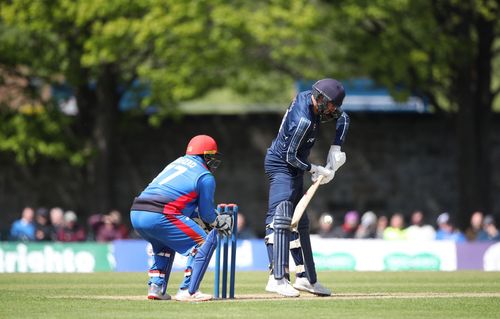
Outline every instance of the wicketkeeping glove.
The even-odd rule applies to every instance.
[[[231,215],[225,214],[218,214],[215,220],[212,224],[212,226],[216,228],[219,232],[220,233],[225,236],[230,236],[232,232],[233,220]]]
[[[330,170],[324,167],[318,165],[312,164],[311,165],[310,173],[312,174],[311,178],[312,182],[316,182],[320,175],[321,175],[325,176],[321,182],[320,184],[324,184],[329,181],[328,178],[333,172]]]
[[[209,224],[205,222],[200,218],[198,217],[193,217],[195,218],[190,218],[194,221],[208,234],[212,229],[213,228],[212,225]]]

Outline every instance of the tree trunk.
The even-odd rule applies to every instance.
[[[496,21],[487,21],[483,18],[480,18],[477,23],[478,37],[478,53],[476,59],[476,67],[477,71],[476,78],[477,87],[476,92],[476,97],[478,113],[478,123],[477,128],[478,132],[479,154],[479,173],[481,177],[481,194],[482,208],[485,214],[491,214],[491,155],[491,147],[492,143],[491,136],[491,127],[493,96],[491,90],[492,78],[493,44],[495,40],[494,30]]]
[[[491,106],[492,102],[491,87],[491,74],[492,46],[494,38],[492,23],[481,19],[477,22],[478,37],[477,54],[471,66],[462,68],[457,78],[457,102],[459,106],[457,121],[459,155],[458,153],[459,185],[459,210],[456,215],[459,228],[464,229],[469,225],[470,215],[476,210],[491,214],[491,182],[490,177],[491,169],[490,156],[491,138],[490,134],[491,126]]]
[[[91,165],[91,169],[93,201],[95,212],[106,213],[114,204],[114,195],[112,190],[113,170],[113,141],[115,133],[115,124],[118,108],[119,98],[117,90],[117,80],[116,71],[113,65],[106,65],[103,69],[97,80],[96,86],[97,108],[95,116],[95,125],[92,132],[93,141],[96,148],[96,156]]]
[[[83,79],[80,84],[76,87],[75,92],[78,108],[78,117],[75,128],[77,136],[82,139],[85,144],[81,148],[93,148],[92,141],[90,136],[94,126],[95,120],[96,98],[95,93],[89,86],[86,74],[82,76]],[[82,207],[88,207],[87,202],[91,205],[94,201],[92,191],[91,174],[89,174],[91,165],[91,163],[87,163],[86,166],[81,169],[82,178],[84,182],[81,189],[79,198],[74,199],[73,209],[78,209]],[[88,160],[93,161],[93,157]]]

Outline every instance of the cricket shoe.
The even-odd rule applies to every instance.
[[[179,290],[175,296],[175,300],[180,301],[186,301],[190,302],[205,301],[211,300],[213,299],[212,295],[206,294],[198,290],[194,294],[190,294],[188,290],[189,289],[179,289]]]
[[[153,300],[170,300],[171,298],[171,296],[166,293],[163,293],[162,290],[163,290],[162,287],[157,285],[153,283],[151,283],[148,289],[148,297],[146,298]]]
[[[296,289],[300,291],[304,291],[320,296],[330,296],[331,292],[328,288],[324,287],[318,282],[311,284],[307,278],[305,277],[297,277],[295,282],[293,286]]]
[[[298,297],[301,293],[293,287],[292,286],[288,280],[284,278],[276,280],[273,275],[270,275],[265,290],[269,292],[277,293],[283,296],[288,297]]]

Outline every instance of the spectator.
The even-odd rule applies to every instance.
[[[252,228],[248,226],[245,215],[238,211],[237,222],[238,239],[253,239],[258,238]]]
[[[383,235],[383,239],[386,240],[402,240],[406,239],[406,233],[404,229],[404,219],[402,214],[400,213],[396,213],[394,214],[393,214],[390,220],[390,226],[385,229]]]
[[[96,230],[95,235],[95,240],[99,242],[105,242],[112,241],[118,239],[122,239],[121,234],[117,226],[113,221],[113,218],[109,215],[104,215]]]
[[[457,242],[465,242],[466,238],[459,230],[455,229],[451,222],[449,213],[445,212],[438,216],[437,220],[438,230],[436,234],[436,240],[451,240]]]
[[[466,229],[465,234],[467,240],[472,242],[475,241],[483,241],[488,240],[488,236],[483,226],[483,212],[479,211],[475,211],[471,216],[470,223],[469,227]]]
[[[359,214],[358,212],[353,210],[354,211],[349,211],[345,214],[344,219],[344,223],[340,226],[334,228],[334,232],[333,237],[340,238],[354,238],[354,236],[358,227],[359,221]]]
[[[378,218],[377,223],[376,238],[379,239],[383,239],[384,235],[384,232],[387,227],[388,223],[388,218],[384,215],[383,215]]]
[[[406,239],[411,240],[421,241],[425,241],[434,240],[436,236],[436,232],[434,228],[430,225],[424,224],[424,216],[423,212],[419,210],[415,210],[411,216],[411,224],[406,230]]]
[[[122,219],[122,215],[120,211],[115,209],[109,212],[109,215],[111,220],[118,232],[118,238],[116,239],[125,239],[129,237],[129,228],[123,223]]]
[[[51,241],[56,239],[56,234],[54,228],[49,221],[49,211],[45,208],[37,208],[35,215],[35,236],[37,241]]]
[[[101,214],[94,214],[87,218],[88,229],[87,236],[87,240],[91,241],[95,241],[96,239],[96,233],[98,232],[98,228],[101,227],[103,219],[103,215]]]
[[[484,218],[484,227],[483,225],[486,235],[486,239],[482,239],[484,240],[493,241],[500,241],[500,234],[493,216],[491,215],[486,215]]]
[[[60,229],[64,228],[64,214],[63,210],[59,207],[54,207],[50,210],[49,214],[50,219],[50,223],[54,229],[55,232],[58,233]]]
[[[25,207],[22,212],[21,218],[15,221],[12,225],[10,232],[10,240],[15,241],[31,241],[35,240],[35,231],[34,216],[34,212],[33,208],[29,207]]]
[[[362,215],[361,220],[361,222],[355,234],[355,238],[362,239],[370,239],[376,238],[377,232],[377,217],[373,211],[367,211]]]
[[[325,238],[330,238],[334,237],[334,219],[332,215],[328,213],[324,213],[320,216],[319,223],[319,231],[318,233],[320,237]]]
[[[60,228],[57,234],[57,240],[64,242],[70,242],[85,241],[86,235],[84,228],[78,224],[77,220],[77,216],[75,212],[71,211],[66,211],[64,214],[64,227]]]

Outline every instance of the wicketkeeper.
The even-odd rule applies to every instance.
[[[175,297],[178,301],[201,301],[213,299],[211,295],[203,293],[198,289],[207,268],[217,243],[216,230],[229,237],[232,229],[232,219],[231,215],[217,215],[214,204],[215,180],[213,173],[220,163],[217,145],[212,137],[205,135],[198,135],[191,139],[187,147],[186,154],[167,165],[134,201],[131,210],[131,219],[134,229],[146,240],[151,243],[153,250],[154,263],[149,270],[148,299],[167,300],[172,299],[166,292],[168,282],[176,252],[188,257],[184,279]],[[192,219],[198,217],[214,228],[208,233]]]
[[[283,118],[278,134],[267,151],[265,159],[265,170],[270,182],[268,212],[266,218],[266,242],[271,272],[266,288],[268,292],[275,292],[281,295],[293,297],[299,296],[299,290],[322,296],[331,295],[331,291],[320,284],[317,280],[310,239],[308,214],[303,214],[296,230],[292,231],[290,227],[294,208],[303,194],[303,175],[305,171],[311,173],[312,181],[316,181],[320,175],[325,175],[320,184],[325,184],[333,180],[336,170],[345,163],[345,153],[340,150],[345,139],[349,124],[349,116],[340,109],[346,93],[343,86],[338,80],[326,78],[318,81],[313,85],[311,90],[300,92],[292,102]],[[325,167],[309,163],[307,159],[316,139],[320,124],[334,119],[336,120],[336,133],[327,156],[327,163]],[[296,265],[296,280],[292,287],[290,283],[289,266],[289,248]]]

